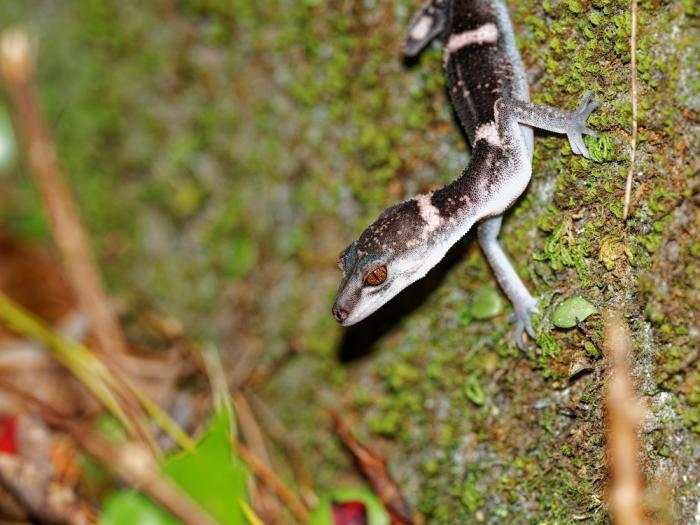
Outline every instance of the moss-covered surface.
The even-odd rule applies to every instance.
[[[1,24],[23,23],[38,37],[38,60],[42,94],[65,168],[78,196],[113,294],[123,298],[133,316],[151,307],[179,318],[194,337],[218,340],[233,364],[248,354],[269,365],[295,352],[258,392],[286,426],[321,489],[347,482],[353,466],[331,433],[322,406],[330,406],[350,420],[358,436],[384,453],[409,500],[434,523],[606,523],[603,391],[607,374],[599,315],[590,317],[574,330],[554,330],[548,315],[566,297],[579,294],[600,309],[622,307],[634,332],[636,381],[651,410],[644,432],[648,483],[657,492],[654,505],[672,509],[676,523],[698,523],[700,499],[700,367],[689,361],[699,344],[700,217],[698,198],[700,83],[700,19],[693,1],[641,1],[639,14],[640,142],[630,220],[621,221],[631,133],[629,5],[621,0],[525,0],[511,6],[535,101],[573,108],[583,92],[592,91],[605,104],[589,121],[602,136],[587,140],[593,161],[573,156],[565,139],[538,136],[532,185],[507,218],[502,238],[519,271],[542,298],[537,342],[525,356],[516,351],[503,299],[472,237],[459,244],[445,263],[358,329],[342,332],[328,314],[338,277],[334,258],[387,204],[451,180],[467,160],[467,148],[447,106],[437,44],[412,65],[401,61],[398,42],[416,1],[194,0],[144,2],[2,2]],[[0,174],[0,220],[26,238],[47,238],[34,190],[20,168]]]

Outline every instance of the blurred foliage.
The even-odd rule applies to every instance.
[[[649,436],[646,463],[649,482],[678,479],[673,498],[679,522],[696,511],[699,479],[700,375],[696,366],[680,374],[689,348],[697,346],[698,217],[692,198],[698,170],[699,47],[697,10],[686,0],[640,0],[638,71],[640,78],[640,142],[631,219],[621,222],[631,116],[629,92],[629,4],[621,0],[509,1],[536,102],[575,108],[582,91],[593,91],[604,105],[589,122],[602,136],[586,140],[594,160],[575,157],[561,137],[537,137],[531,188],[506,218],[501,238],[521,274],[542,298],[538,345],[522,356],[514,346],[506,307],[495,306],[496,284],[472,237],[457,247],[467,253],[402,296],[414,308],[393,325],[380,316],[356,331],[342,332],[328,314],[339,275],[334,266],[336,255],[387,205],[452,179],[467,163],[466,144],[455,125],[444,91],[440,47],[436,43],[414,64],[401,60],[398,41],[418,1],[200,0],[45,2],[1,2],[1,25],[22,23],[36,36],[41,91],[62,162],[74,188],[112,290],[136,320],[141,308],[152,307],[180,320],[194,338],[223,340],[229,363],[253,351],[262,367],[275,365],[294,348],[295,354],[258,392],[286,426],[288,439],[300,447],[320,489],[330,490],[355,470],[329,431],[322,404],[356,415],[358,435],[384,443],[393,473],[413,505],[433,523],[473,522],[477,514],[487,522],[566,522],[579,515],[593,523],[605,522],[604,415],[599,402],[605,375],[596,316],[586,321],[588,330],[551,330],[552,294],[585,296],[592,305],[626,304],[635,340],[635,372],[658,424]],[[47,240],[37,194],[19,164],[0,177],[0,222],[28,239]],[[590,359],[593,372],[568,382],[571,362]],[[128,328],[135,341],[146,337],[136,321]]]

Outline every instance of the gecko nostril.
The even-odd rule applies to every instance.
[[[332,312],[335,318],[338,322],[341,322],[345,320],[349,316],[349,312],[337,306],[333,306]]]

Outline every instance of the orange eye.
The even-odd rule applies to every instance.
[[[386,280],[388,273],[387,266],[383,265],[371,271],[368,275],[365,280],[365,286],[378,286],[382,284]]]

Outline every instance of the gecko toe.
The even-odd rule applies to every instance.
[[[569,137],[569,141],[570,147],[572,151],[575,155],[580,155],[581,153],[579,146],[576,140],[575,136],[571,135]]]
[[[516,345],[520,351],[526,352],[527,346],[524,340],[523,336],[524,328],[520,323],[516,323],[516,335],[515,337],[516,341]]]
[[[594,96],[594,92],[588,92],[583,95],[581,99],[580,106],[584,107],[592,100]]]
[[[529,315],[526,319],[520,318],[518,320],[515,324],[515,334],[516,346],[523,352],[527,350],[527,344],[525,341],[524,335],[526,332],[528,336],[534,340],[536,335],[531,323]]]
[[[536,298],[531,298],[526,302],[524,302],[517,306],[512,320],[515,322],[515,338],[517,347],[524,352],[527,348],[524,337],[524,333],[534,340],[536,337],[536,333],[533,327],[532,320],[532,315],[538,313]]]
[[[593,97],[596,95],[592,92],[588,92],[583,95],[581,99],[579,104],[578,113],[582,113],[587,110],[591,106],[599,103],[593,101]],[[594,107],[591,111],[595,109]]]
[[[597,136],[596,132],[586,127],[585,124],[591,113],[601,106],[600,102],[593,100],[594,93],[586,93],[582,98],[578,109],[574,118],[575,122],[574,126],[577,130],[576,132],[578,140],[580,135],[584,134],[592,136]],[[588,158],[588,154],[585,145],[581,146],[583,143],[581,136],[577,148],[581,154]]]
[[[581,155],[587,158],[591,158],[583,139],[583,133],[589,134],[587,132],[587,128],[582,127],[581,129],[574,132],[569,133],[568,136],[569,141],[572,152],[577,155]]]
[[[579,112],[582,118],[582,120],[584,123],[593,111],[594,111],[601,106],[601,103],[596,101],[592,101],[594,102],[591,102]]]
[[[588,159],[590,159],[590,153],[589,153],[581,136],[576,140],[580,143],[578,143],[578,147],[582,156]]]
[[[525,324],[525,330],[530,337],[534,340],[536,337],[536,333],[532,325],[531,317],[530,319],[529,317],[527,321]]]

